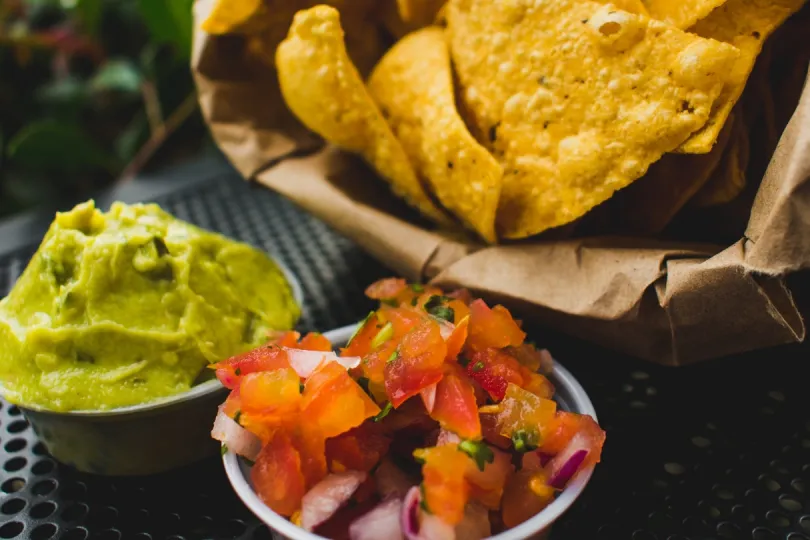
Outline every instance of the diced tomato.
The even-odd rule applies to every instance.
[[[297,415],[301,406],[300,378],[292,368],[283,368],[270,371],[249,373],[243,377],[240,387],[240,395],[243,413],[255,415],[268,416],[283,418]]]
[[[456,361],[463,348],[468,335],[469,317],[465,317],[456,324],[451,335],[447,340],[447,361]]]
[[[556,403],[551,400],[541,398],[515,385],[510,383],[504,398],[499,405],[498,424],[501,435],[511,438],[517,432],[523,432],[527,442],[532,441],[539,446],[545,440],[553,424],[556,411]]]
[[[555,393],[555,389],[551,382],[544,376],[538,373],[531,372],[525,368],[522,368],[523,382],[522,387],[526,390],[540,397],[547,399],[551,399]]]
[[[490,509],[497,510],[500,506],[501,500],[506,482],[514,472],[510,454],[496,449],[492,448],[495,457],[492,463],[486,463],[482,472],[472,460],[469,461],[466,473],[466,477],[471,486],[471,497]]]
[[[364,356],[361,362],[360,368],[363,376],[369,379],[369,381],[380,385],[384,385],[384,375],[386,363],[392,356],[395,352],[397,347],[397,343],[393,341],[389,341],[379,349]]]
[[[452,299],[447,303],[447,307],[453,309],[454,317],[453,323],[457,325],[463,320],[469,316],[470,310],[467,304],[460,300],[456,299]]]
[[[541,471],[521,470],[510,477],[505,486],[501,506],[504,525],[509,528],[514,527],[526,521],[544,509],[554,498],[554,489],[545,485],[545,474]]]
[[[331,362],[322,365],[307,379],[303,393],[302,418],[318,427],[325,438],[334,437],[359,425],[366,419],[379,413],[380,409],[339,363]]]
[[[376,313],[372,313],[363,322],[361,327],[358,331],[352,338],[345,348],[342,349],[341,356],[358,356],[363,357],[371,351],[371,344],[379,329],[379,320]]]
[[[306,481],[301,469],[302,465],[299,453],[294,446],[290,436],[283,430],[276,430],[263,447],[251,471],[251,479],[255,490],[264,503],[274,511],[281,515],[289,517],[300,508],[302,498],[306,491]]]
[[[526,335],[518,326],[507,309],[502,306],[496,306],[492,310],[479,298],[470,305],[470,325],[467,346],[474,351],[480,351],[489,348],[501,349],[509,346],[518,347],[523,343]]]
[[[422,389],[440,380],[443,373],[442,368],[447,350],[446,344],[442,338],[438,324],[430,320],[424,320],[403,337],[400,343],[397,356],[386,362],[385,369],[385,381],[386,391],[393,406],[398,407],[406,400],[416,394]]]
[[[579,430],[582,423],[582,416],[577,414],[564,411],[559,411],[554,418],[542,443],[539,449],[544,453],[554,455],[560,452],[564,449]]]
[[[551,361],[547,351],[540,351],[533,345],[528,343],[524,343],[520,346],[516,347],[511,347],[506,351],[512,356],[522,365],[532,372],[536,372],[540,371],[544,373],[550,371],[550,365]]]
[[[326,441],[326,453],[331,471],[336,473],[354,470],[368,472],[377,465],[383,456],[387,453],[391,440],[383,434],[380,429],[366,422],[360,426]]]
[[[302,472],[304,476],[307,489],[308,490],[326,477],[327,473],[325,442],[324,438],[320,431],[312,427],[309,423],[301,422],[291,430],[292,438],[292,442],[299,454],[301,463]]]
[[[386,318],[386,322],[390,321],[393,326],[393,339],[397,341],[413,329],[421,321],[425,319],[425,315],[415,310],[406,307],[382,310],[382,312]]]
[[[493,348],[474,352],[469,357],[469,362],[467,366],[467,374],[474,380],[496,401],[500,401],[504,397],[508,384],[512,383],[519,386],[523,384],[523,377],[520,371],[520,366],[515,359],[504,352]]]
[[[465,477],[468,465],[471,460],[464,454],[459,451],[457,445],[444,445],[438,447],[416,450],[413,455],[424,462],[422,469],[423,479],[422,485],[424,501],[429,511],[450,525],[456,525],[463,518],[465,506],[469,498],[470,487]]]
[[[450,292],[447,295],[448,297],[460,300],[463,303],[468,306],[473,302],[473,298],[471,294],[466,288],[461,288]]]
[[[315,332],[310,332],[295,346],[291,347],[305,350],[329,352],[333,351],[333,347],[330,341],[322,334]]]
[[[226,399],[223,405],[223,412],[231,418],[234,418],[238,412],[240,412],[242,407],[241,404],[240,390],[238,386],[232,390]]]
[[[431,416],[440,423],[441,427],[456,434],[465,439],[481,439],[481,427],[473,387],[467,378],[459,371],[449,369],[442,379],[438,382],[434,406]]]
[[[486,414],[482,413],[479,416],[482,427],[482,434],[484,439],[489,443],[501,449],[506,450],[511,447],[511,440],[508,438],[501,435],[497,414]]]
[[[405,279],[397,278],[384,278],[373,283],[366,288],[365,295],[369,298],[377,300],[383,300],[396,298],[401,292],[407,288],[407,283]]]
[[[286,331],[270,337],[270,343],[278,346],[279,347],[284,347],[293,348],[297,347],[298,342],[300,338],[300,333],[295,331]]]
[[[277,346],[263,346],[232,357],[211,366],[216,369],[216,375],[222,384],[228,388],[232,389],[238,386],[242,376],[252,373],[290,367],[286,352]]]
[[[588,455],[580,468],[586,468],[600,462],[602,449],[606,438],[606,433],[599,426],[593,418],[588,415],[582,415],[580,429],[577,435],[584,439],[589,449]]]

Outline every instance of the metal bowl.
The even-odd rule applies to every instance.
[[[263,503],[253,489],[250,479],[250,464],[229,450],[223,457],[223,461],[226,473],[236,493],[249,509],[272,530],[275,539],[298,540],[324,540],[324,537],[308,532],[296,526],[286,518],[276,513]],[[562,493],[548,506],[532,518],[518,526],[491,537],[490,540],[523,540],[528,539],[545,540],[550,533],[552,524],[568,509],[581,494],[591,477],[592,468],[579,474],[570,482]],[[588,414],[598,421],[594,407],[584,389],[569,371],[555,361],[553,371],[549,379],[554,384],[556,391],[555,399],[560,409],[583,414]],[[324,334],[336,346],[344,346],[356,328],[352,325],[331,331]]]
[[[51,455],[58,461],[82,472],[108,476],[131,476],[156,474],[190,464],[220,452],[220,445],[211,438],[211,431],[218,407],[229,393],[216,378],[194,386],[186,392],[137,405],[101,411],[87,410],[59,412],[28,406],[18,406]],[[303,305],[303,292],[297,279],[284,265],[275,261],[285,275],[297,304]]]

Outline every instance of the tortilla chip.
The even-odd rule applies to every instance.
[[[749,157],[749,141],[748,128],[738,117],[733,123],[731,139],[725,150],[721,162],[709,180],[689,203],[696,207],[714,206],[731,202],[746,188],[746,173]]]
[[[216,0],[207,18],[202,22],[201,27],[203,31],[213,35],[219,35],[233,33],[256,33],[265,28],[268,23],[268,10],[264,0]]]
[[[649,16],[648,11],[641,0],[595,0],[604,4],[611,4],[622,10],[635,14]]]
[[[495,242],[495,218],[500,192],[503,170],[493,156],[472,137],[456,108],[449,53],[443,29],[431,27],[410,34],[390,49],[374,70],[368,82],[370,95],[380,107],[419,175],[426,180],[442,205],[487,241]]]
[[[641,176],[653,162],[676,147],[707,120],[711,105],[722,88],[724,75],[738,54],[733,47],[685,33],[663,23],[587,1],[576,0],[492,2],[488,0],[449,0],[447,15],[452,55],[462,89],[462,97],[478,133],[488,136],[489,144],[504,163],[505,173],[497,221],[500,234],[510,238],[526,237],[571,222]]]
[[[289,108],[307,127],[338,147],[360,154],[390,183],[394,191],[426,216],[439,223],[448,224],[453,223],[428,197],[404,151],[369,94],[357,70],[347,55],[338,11],[332,7],[321,5],[296,13],[287,38],[277,47],[276,64],[282,94]]]
[[[729,79],[713,107],[710,119],[703,127],[689,138],[677,151],[683,153],[705,153],[710,151],[729,114],[741,96],[765,39],[792,14],[799,10],[806,0],[729,0],[689,30],[695,34],[731,44],[738,48],[741,53],[731,70]]]
[[[716,8],[724,4],[728,0],[644,0],[650,17],[675,26],[680,29],[688,29],[696,23],[707,16]]]
[[[726,146],[730,138],[731,124],[728,124],[711,153],[694,155],[672,154],[664,155],[659,161],[651,165],[646,175],[617,194],[621,210],[616,220],[621,223],[625,232],[648,235],[657,234],[664,230],[677,213],[701,190],[721,163]]]

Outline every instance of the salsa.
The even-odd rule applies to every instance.
[[[575,475],[598,464],[606,435],[592,417],[559,410],[553,398],[555,390],[548,377],[554,365],[549,353],[528,342],[520,324],[503,305],[490,306],[463,290],[446,292],[436,287],[409,283],[396,277],[372,283],[365,294],[381,303],[361,324],[346,346],[336,352],[324,335],[287,332],[261,347],[213,364],[217,378],[231,391],[216,420],[212,434],[224,447],[255,462],[250,473],[255,491],[270,508],[301,527],[327,537],[372,540],[394,538],[482,538],[524,522],[545,508]]]
[[[91,200],[56,216],[35,254],[8,296],[0,301],[0,381],[5,397],[13,403],[56,411],[101,410],[139,404],[185,391],[209,373],[205,366],[218,359],[248,350],[266,341],[268,332],[292,328],[301,314],[288,282],[279,267],[261,251],[176,219],[156,205],[114,203],[108,213],[102,213]]]

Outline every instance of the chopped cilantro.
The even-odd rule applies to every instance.
[[[485,464],[488,463],[493,463],[495,456],[491,448],[482,441],[465,440],[458,444],[458,449],[466,454],[474,460],[479,470],[484,472]]]
[[[364,327],[371,317],[375,315],[375,311],[372,311],[359,323],[355,331],[349,339],[347,343],[347,347],[359,333]]]
[[[378,348],[392,337],[394,333],[394,329],[393,324],[389,321],[383,326],[374,338],[371,343],[371,348],[374,349]]]
[[[303,382],[299,382],[299,392],[302,393],[304,392],[305,386]]]
[[[388,298],[384,299],[380,299],[381,303],[394,307],[396,307],[399,305],[398,301],[394,298]]]
[[[357,380],[358,385],[365,391],[365,393],[371,396],[371,393],[369,389],[369,379],[366,377],[359,377]]]
[[[241,425],[240,422],[241,414],[242,416],[241,410],[239,411],[237,411],[233,418],[236,423]]]
[[[443,319],[449,322],[453,322],[454,318],[454,310],[448,307],[444,304],[452,300],[451,298],[444,296],[432,295],[424,305],[424,310],[436,318]]]
[[[235,375],[237,376],[241,376],[241,368],[236,368],[235,371]]]
[[[398,349],[395,349],[392,353],[387,360],[387,363],[390,363],[396,361],[396,360],[399,356],[399,352]]]
[[[526,430],[522,429],[513,432],[511,438],[515,451],[523,453],[532,451],[538,448],[538,433],[534,430]]]
[[[383,408],[380,413],[379,413],[373,418],[374,422],[378,422],[385,418],[390,412],[391,411],[393,407],[391,402],[389,400]]]
[[[226,444],[223,443],[221,446],[221,455],[223,456],[228,453],[228,448]]]
[[[417,306],[418,302],[418,297],[415,297],[411,299],[411,306]]]
[[[424,286],[418,283],[415,283],[410,286],[411,290],[417,293],[421,293],[424,292]]]
[[[424,484],[420,484],[420,508],[425,512],[430,514],[431,512],[427,504],[426,499],[425,493]]]
[[[483,370],[485,366],[484,366],[483,362],[479,361],[473,365],[472,370],[474,372],[479,372]]]

